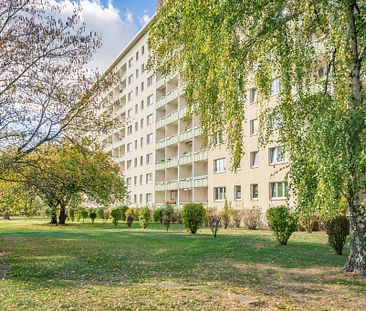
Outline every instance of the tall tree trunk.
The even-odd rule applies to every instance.
[[[66,203],[62,201],[60,203],[60,211],[59,220],[59,224],[64,225],[66,222],[67,215],[66,214]]]
[[[357,205],[353,205],[349,207],[350,217],[350,251],[348,259],[343,269],[348,272],[359,272],[366,277],[366,215],[363,206]]]

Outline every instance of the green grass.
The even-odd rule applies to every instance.
[[[17,219],[9,222],[0,221],[0,253],[3,260],[0,273],[4,274],[0,292],[0,310],[235,310],[267,308],[277,310],[297,309],[332,310],[366,310],[366,280],[356,275],[342,273],[341,268],[347,257],[335,255],[328,245],[324,233],[294,233],[287,246],[279,246],[268,231],[250,231],[242,229],[221,229],[215,240],[208,229],[201,229],[196,236],[189,234],[178,225],[173,225],[168,233],[161,224],[152,224],[145,231],[136,224],[130,229],[124,223],[115,227],[111,224],[71,224],[55,227],[47,224],[48,219]],[[256,298],[257,303],[248,305],[242,300],[246,297]]]

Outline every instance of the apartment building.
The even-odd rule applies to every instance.
[[[122,78],[122,83],[105,97],[110,111],[122,124],[119,128],[102,138],[104,148],[119,165],[125,177],[129,192],[126,203],[132,206],[143,206],[147,204],[158,206],[168,203],[180,206],[188,202],[198,202],[210,207],[222,208],[226,199],[236,208],[260,207],[264,210],[271,206],[285,203],[288,195],[287,184],[285,180],[287,157],[279,145],[273,144],[262,150],[258,145],[258,108],[255,88],[248,89],[245,128],[245,153],[240,168],[235,172],[231,171],[230,156],[224,143],[220,143],[212,150],[206,150],[198,118],[194,117],[189,123],[185,118],[187,106],[184,95],[184,83],[176,74],[165,78],[160,74],[154,75],[145,69],[148,57],[147,37],[147,25],[133,39],[109,68],[115,70]],[[271,105],[275,104],[276,96],[280,91],[279,78],[272,81]]]

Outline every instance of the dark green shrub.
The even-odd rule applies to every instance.
[[[342,216],[337,216],[330,220],[326,225],[326,231],[328,235],[328,239],[329,243],[334,249],[338,255],[342,255],[343,251],[343,248],[347,240],[350,231],[350,227],[348,218],[346,216],[340,215]]]
[[[187,229],[193,234],[195,234],[200,226],[204,223],[206,212],[202,204],[189,203],[189,204],[184,205],[182,209],[182,218],[184,226]]]
[[[267,212],[267,217],[268,223],[275,236],[279,243],[283,245],[287,245],[288,240],[292,234],[297,228],[298,223],[297,218],[289,209],[287,206],[279,206],[270,208]]]
[[[151,221],[151,212],[149,208],[148,207],[144,207],[139,209],[139,220],[140,226],[145,230]]]
[[[122,212],[122,221],[126,221],[126,211],[128,210],[128,206],[124,205],[123,204],[120,208]]]
[[[127,224],[130,228],[131,227],[135,218],[135,210],[133,208],[129,208],[126,212],[126,214],[125,212]]]
[[[91,209],[89,213],[89,217],[91,220],[91,221],[93,225],[96,218],[97,218],[97,214],[95,210],[93,209]]]
[[[118,223],[118,222],[122,220],[122,210],[118,208],[115,208],[111,210],[111,216],[113,219],[113,223],[116,227]]]
[[[87,209],[83,208],[80,210],[80,215],[83,220],[83,224],[84,223],[86,218],[87,218],[89,214]]]
[[[158,208],[154,210],[153,215],[153,220],[154,222],[158,222],[162,223],[162,220],[164,213],[163,214],[164,209],[162,208]]]

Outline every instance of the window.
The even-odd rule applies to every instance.
[[[133,109],[131,107],[129,110],[128,108],[127,116],[128,118],[132,117],[133,113]]]
[[[144,44],[141,48],[141,53],[143,56],[145,52],[145,48]]]
[[[151,95],[147,97],[147,106],[151,106],[149,105],[153,104],[153,95]]]
[[[129,127],[128,125],[127,131],[127,135],[131,135],[132,133],[132,125],[130,125]]]
[[[149,78],[148,76],[147,83],[147,87],[150,87],[153,83],[153,76],[152,74]]]
[[[214,138],[214,144],[216,145],[223,144],[224,140],[224,133],[222,132],[218,133],[217,133]]]
[[[146,203],[152,203],[152,193],[146,193]]]
[[[250,120],[250,135],[257,135],[258,133],[258,119],[252,119],[254,120]]]
[[[258,167],[259,153],[258,151],[254,151],[250,153],[250,167],[253,168],[254,168]]]
[[[136,168],[138,165],[138,159],[136,158],[134,158],[134,167]]]
[[[224,158],[220,158],[222,159],[218,159],[214,160],[214,172],[217,173],[225,172],[226,170],[226,159]]]
[[[235,171],[240,171],[241,169],[241,162],[239,162],[238,166]]]
[[[143,183],[143,175],[140,175],[139,178],[139,184],[142,185]]]
[[[137,62],[139,58],[139,52],[137,50],[136,54],[136,58],[135,56]]]
[[[135,122],[135,132],[138,131],[138,122]]]
[[[131,66],[132,68],[133,62],[133,58],[130,58],[128,62],[129,69]]]
[[[251,184],[250,188],[251,192],[251,199],[253,200],[257,200],[259,196],[258,195],[258,184]]]
[[[132,91],[128,93],[128,101],[131,101],[132,99]]]
[[[134,143],[135,150],[137,150],[138,146],[138,142],[136,139]]]
[[[251,104],[255,102],[257,98],[257,93],[256,88],[251,88],[249,92],[249,101]]]
[[[146,173],[146,183],[148,184],[152,183],[153,176],[152,173],[148,173],[147,175]]]
[[[270,183],[270,189],[271,199],[286,199],[288,196],[288,189],[287,182],[272,182],[274,183]]]
[[[144,73],[145,71],[145,66],[144,62],[141,66],[141,73]]]
[[[149,125],[153,123],[153,114],[149,114],[147,117],[147,125]]]
[[[146,155],[146,164],[151,164],[153,161],[153,155],[154,154],[150,153]]]
[[[138,185],[137,184],[137,176],[134,176],[134,186]]]
[[[141,92],[145,91],[144,90],[144,82],[141,82]]]
[[[143,164],[143,156],[140,156],[140,166],[144,165]]]
[[[135,95],[137,98],[138,94],[138,87],[136,85],[135,90]]]
[[[144,122],[144,121],[143,117],[140,121],[140,127],[142,130]]]
[[[137,201],[137,196],[138,195],[134,194],[134,202],[136,205]]]
[[[141,205],[143,202],[143,194],[140,194],[139,197],[140,201],[139,201]]]
[[[131,169],[132,162],[133,161],[129,160],[127,162],[127,168],[128,170]]]
[[[143,147],[143,137],[141,137],[140,140],[140,147]]]
[[[127,146],[127,152],[131,152],[132,150],[132,143],[128,143]]]
[[[144,101],[142,100],[140,104],[140,109],[143,110],[144,108]]]
[[[217,201],[223,201],[225,200],[226,192],[226,187],[214,187],[214,200]]]
[[[280,93],[281,89],[280,80],[281,79],[277,78],[273,80],[272,79],[271,90],[271,95],[273,96],[279,93]]]
[[[136,72],[135,74],[136,80],[139,76],[139,69],[136,69]]]
[[[128,84],[130,85],[133,81],[133,75],[130,75],[128,78]]]
[[[234,197],[236,201],[240,201],[241,199],[241,185],[235,185],[234,188]]]
[[[270,165],[273,165],[287,162],[288,160],[288,158],[285,151],[284,151],[283,147],[278,146],[278,147],[271,148],[269,149]]]
[[[146,138],[146,143],[147,145],[152,143],[153,141],[153,134],[151,133],[147,135]]]
[[[132,184],[132,179],[131,178],[127,178],[127,186],[131,186]]]
[[[135,114],[138,114],[138,104],[136,104],[135,107]]]

